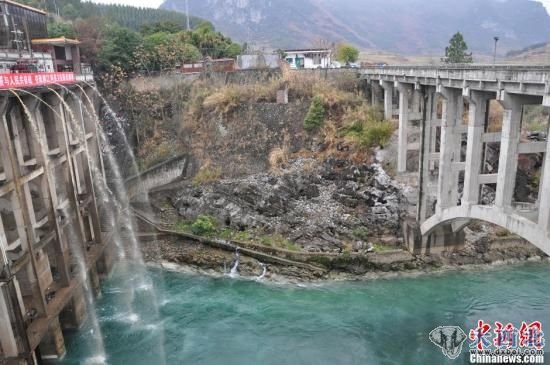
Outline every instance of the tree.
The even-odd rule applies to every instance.
[[[340,44],[337,46],[336,53],[336,58],[337,60],[342,62],[347,65],[348,65],[357,61],[359,56],[359,50],[351,45],[347,44]]]
[[[87,62],[95,67],[98,55],[100,53],[102,37],[102,32],[105,27],[103,22],[103,18],[97,17],[91,17],[89,18],[77,20],[74,25],[76,36],[80,42],[80,52],[83,62]]]
[[[181,25],[172,21],[166,21],[162,22],[158,22],[150,24],[144,24],[141,28],[141,33],[145,36],[160,32],[167,33],[177,33],[185,29],[182,25]]]
[[[304,123],[304,128],[309,131],[316,129],[322,126],[324,122],[326,112],[322,98],[316,95],[312,100],[309,110],[305,118]]]
[[[449,45],[446,50],[446,63],[469,63],[473,62],[471,53],[467,53],[468,47],[463,36],[460,32],[456,32],[450,40]]]
[[[64,18],[74,19],[78,17],[79,13],[75,6],[74,5],[69,3],[64,6],[63,7],[61,11],[62,14]]]
[[[48,36],[52,38],[64,37],[71,38],[75,38],[76,35],[73,27],[70,23],[54,22],[56,23],[52,23],[48,24]]]
[[[141,36],[135,31],[115,25],[113,26],[105,33],[101,51],[98,58],[102,68],[107,69],[114,65],[120,66],[125,72],[133,71],[134,65],[133,61],[134,57],[134,54],[142,42]]]

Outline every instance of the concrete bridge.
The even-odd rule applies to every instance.
[[[538,139],[529,139],[522,121],[526,107],[533,105],[550,106],[550,67],[466,65],[440,67],[426,66],[398,66],[366,68],[361,71],[370,91],[373,104],[383,104],[385,119],[399,118],[397,171],[401,174],[417,172],[419,190],[415,218],[405,224],[405,235],[408,246],[413,252],[426,253],[447,250],[458,247],[463,243],[463,228],[475,219],[500,226],[526,239],[546,253],[550,255],[550,145],[547,140],[548,125],[544,126]],[[540,181],[536,201],[516,201],[515,195],[518,160],[523,155],[543,155]],[[497,163],[490,167],[487,161],[490,150],[498,153]],[[493,112],[496,105],[503,116],[495,123]],[[410,167],[411,153],[418,155],[418,163]],[[487,191],[491,191],[494,198],[487,199]]]

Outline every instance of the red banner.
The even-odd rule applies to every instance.
[[[0,73],[0,89],[23,88],[34,87],[52,84],[56,84],[75,83],[75,76],[73,72],[43,72],[41,73]]]

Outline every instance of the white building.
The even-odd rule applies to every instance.
[[[328,49],[296,49],[294,50],[284,50],[285,56],[285,60],[288,62],[292,69],[306,69],[329,68],[332,62],[332,50]]]

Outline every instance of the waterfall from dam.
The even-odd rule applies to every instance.
[[[93,102],[84,89],[77,84],[82,92],[82,97],[63,85],[56,85],[67,92],[69,98],[52,88],[47,89],[58,98],[67,114],[65,118],[73,133],[82,141],[86,141],[86,134],[84,124],[84,113],[95,124],[100,152],[104,159],[104,165],[100,166],[94,159],[90,159],[90,168],[98,202],[102,209],[102,229],[111,233],[116,247],[119,262],[114,269],[119,277],[125,277],[118,284],[116,299],[119,315],[108,320],[140,326],[151,332],[159,351],[158,363],[162,365],[166,364],[164,349],[164,327],[160,319],[159,306],[152,280],[142,257],[132,217],[133,211],[120,167],[114,155],[112,146],[104,131],[103,126]],[[74,222],[68,225],[75,274],[80,276],[83,286],[84,296],[88,310],[87,331],[84,335],[89,339],[89,357],[85,362],[91,364],[104,364],[110,362],[105,353],[102,333],[95,306],[95,297],[86,268],[86,254],[88,247],[80,247]],[[18,93],[22,93],[36,99],[45,105],[60,118],[62,113],[37,95],[25,90],[13,89],[11,91],[19,101],[40,148],[45,150],[38,126],[31,112]],[[122,137],[124,150],[130,156],[132,165],[135,171],[139,171],[133,152],[120,120],[97,89],[91,85],[104,104],[104,109]],[[67,211],[63,211],[61,216],[70,217]],[[109,172],[107,176],[103,167]]]
[[[130,200],[125,186],[120,167],[115,158],[112,149],[100,123],[97,112],[87,94],[82,91],[89,104],[89,108],[78,98],[80,108],[88,113],[95,122],[103,145],[103,153],[106,158],[106,162],[112,175],[111,180],[114,186],[115,193],[123,209],[118,212],[119,224],[114,228],[115,234],[119,241],[118,247],[122,249],[121,256],[127,257],[119,263],[117,269],[127,273],[128,280],[121,282],[121,301],[128,310],[128,314],[125,319],[136,323],[140,321],[141,315],[136,311],[137,306],[134,302],[138,300],[142,303],[148,303],[148,309],[153,313],[145,313],[147,317],[160,318],[159,306],[151,278],[143,259],[137,238],[131,214]],[[134,170],[138,172],[138,165],[131,147],[128,143],[128,139],[119,118],[96,88],[91,87],[104,103],[105,109],[115,124],[124,141],[124,147],[130,157]],[[163,326],[161,322],[148,327],[154,329],[160,351],[160,364],[165,364],[164,343],[164,331]],[[148,196],[145,204],[149,206]]]
[[[83,248],[78,242],[75,226],[76,222],[67,225],[69,242],[71,243],[71,250],[76,271],[73,275],[78,275],[82,283],[84,296],[88,310],[88,319],[91,328],[89,335],[93,355],[89,363],[98,364],[104,364],[106,357],[102,332],[97,318],[94,295],[92,289],[86,265],[86,259]],[[37,123],[31,112],[16,91],[11,91],[19,101],[24,113],[30,124],[33,135],[41,149],[45,148],[42,141]],[[71,217],[68,206],[62,208],[61,218]],[[41,99],[34,94],[30,94],[42,102],[49,106]],[[50,163],[46,161],[46,165]]]

